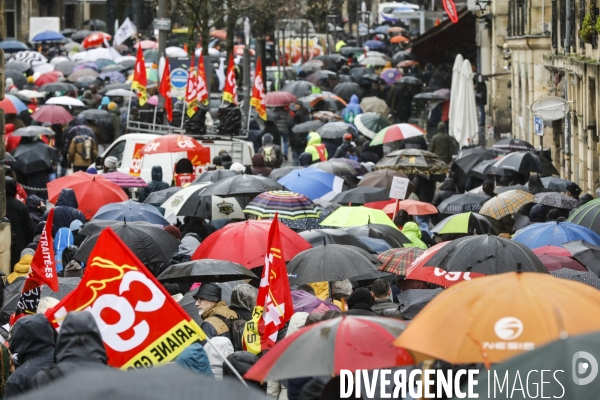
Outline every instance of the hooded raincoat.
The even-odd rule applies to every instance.
[[[425,250],[427,249],[427,245],[421,240],[421,231],[418,225],[414,222],[408,222],[403,226],[402,233],[410,240],[411,244],[404,244],[404,247],[416,247]]]

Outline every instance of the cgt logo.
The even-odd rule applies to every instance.
[[[596,377],[598,373],[598,363],[595,357],[591,354],[587,352],[583,351],[578,351],[573,355],[572,362],[572,377],[575,384],[583,386],[588,384],[592,382]],[[587,377],[580,377],[586,374],[588,374]]]
[[[497,321],[494,327],[495,334],[501,339],[507,341],[513,340],[517,338],[522,334],[523,330],[523,324],[518,318],[512,317],[504,317]]]

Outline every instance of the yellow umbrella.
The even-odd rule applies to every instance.
[[[417,316],[393,344],[411,351],[416,362],[431,358],[439,359],[455,364],[480,363],[498,363],[523,352],[534,349],[565,336],[582,334],[600,330],[600,291],[583,283],[564,280],[545,274],[512,272],[464,281],[446,290],[431,301]]]
[[[534,195],[522,190],[511,190],[500,194],[485,202],[481,208],[479,214],[488,216],[498,220],[505,216],[516,213],[525,205],[534,201]]]

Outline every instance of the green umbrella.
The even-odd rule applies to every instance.
[[[600,333],[597,332],[559,340],[533,350],[525,352],[480,374],[479,379],[474,391],[481,398],[508,399],[536,398],[536,389],[540,398],[542,384],[544,398],[556,398],[586,400],[597,399],[600,392],[600,378],[595,378],[598,374],[598,360],[600,360]],[[497,384],[501,385],[506,376],[508,385],[501,390]],[[488,398],[488,389],[492,395]]]
[[[462,213],[449,216],[437,224],[431,231],[439,235],[447,234],[460,233],[479,234],[496,233],[495,229],[487,219],[479,214],[475,214],[471,212]]]
[[[359,207],[340,207],[330,215],[326,219],[322,221],[320,225],[325,226],[342,227],[361,226],[369,224],[378,224],[387,225],[391,227],[397,228],[390,218],[382,211],[361,206]]]
[[[158,71],[157,69],[153,69],[147,68],[146,72],[147,78],[147,80],[154,82],[158,82]]]
[[[379,114],[374,112],[368,112],[357,115],[354,120],[354,124],[359,131],[361,133],[368,138],[373,139],[378,132],[387,127],[391,125],[391,122],[387,119]]]

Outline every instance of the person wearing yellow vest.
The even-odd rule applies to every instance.
[[[335,49],[336,53],[339,53],[341,49],[342,48],[347,45],[342,39],[340,39],[336,42]]]
[[[312,162],[321,161],[326,161],[328,158],[328,154],[324,144],[321,143],[321,139],[320,135],[316,132],[310,132],[307,137],[307,145],[304,151],[312,155]]]

